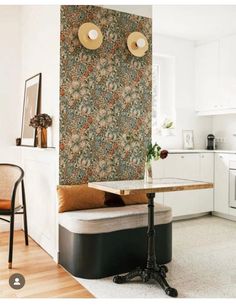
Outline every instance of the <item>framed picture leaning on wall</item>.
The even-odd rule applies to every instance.
[[[34,117],[35,115],[39,113],[40,109],[40,104],[41,82],[41,73],[38,74],[33,76],[25,81],[24,98],[24,102],[22,118],[21,141],[21,145],[24,146],[35,146],[36,144],[36,129],[30,126],[29,127],[30,121],[30,119]]]
[[[193,149],[194,147],[194,143],[193,130],[183,130],[183,145],[184,149]]]

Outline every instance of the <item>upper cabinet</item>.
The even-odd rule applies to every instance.
[[[219,42],[214,42],[206,44],[196,47],[196,111],[200,112],[204,112],[211,111],[217,108],[219,101],[219,91],[218,93],[219,83],[218,73],[219,69]]]
[[[196,47],[196,110],[199,115],[211,115],[231,113],[236,113],[236,38],[236,34],[222,39],[218,41],[216,41],[202,45]]]
[[[233,35],[220,40],[219,50],[220,64],[220,71],[219,75],[220,87],[220,100],[224,102],[224,107],[229,109],[236,108],[236,35]]]

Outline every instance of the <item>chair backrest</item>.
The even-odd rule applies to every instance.
[[[13,192],[15,185],[19,183],[23,178],[24,176],[24,172],[22,168],[14,164],[6,164],[0,163],[0,199],[9,200],[11,200]],[[18,194],[16,194],[16,199],[18,199]],[[17,191],[18,193],[19,189],[19,187]]]

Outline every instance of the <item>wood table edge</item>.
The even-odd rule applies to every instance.
[[[108,192],[119,195],[127,195],[131,194],[131,192],[127,190],[117,189],[111,188],[106,186],[102,186],[103,189],[101,190],[99,185],[93,184],[93,182],[90,183],[88,183],[88,187],[90,187],[98,190]]]
[[[102,190],[100,188],[100,186],[92,183],[88,183],[88,187],[90,187],[101,191],[109,192],[114,194],[121,195],[127,195],[141,193],[155,193],[168,192],[179,191],[192,190],[209,189],[214,187],[214,184],[212,183],[196,181],[199,184],[192,184],[180,186],[160,187],[158,190],[154,188],[140,189],[127,190],[121,189],[115,189],[110,187],[104,186],[102,186]]]

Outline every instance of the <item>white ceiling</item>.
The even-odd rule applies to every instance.
[[[141,16],[145,17],[152,18],[152,5],[101,5],[105,8],[111,9],[124,12]]]
[[[232,34],[236,34],[236,5],[159,5],[153,7],[153,22],[154,32],[161,34],[197,41],[204,41],[218,39],[218,38]]]

